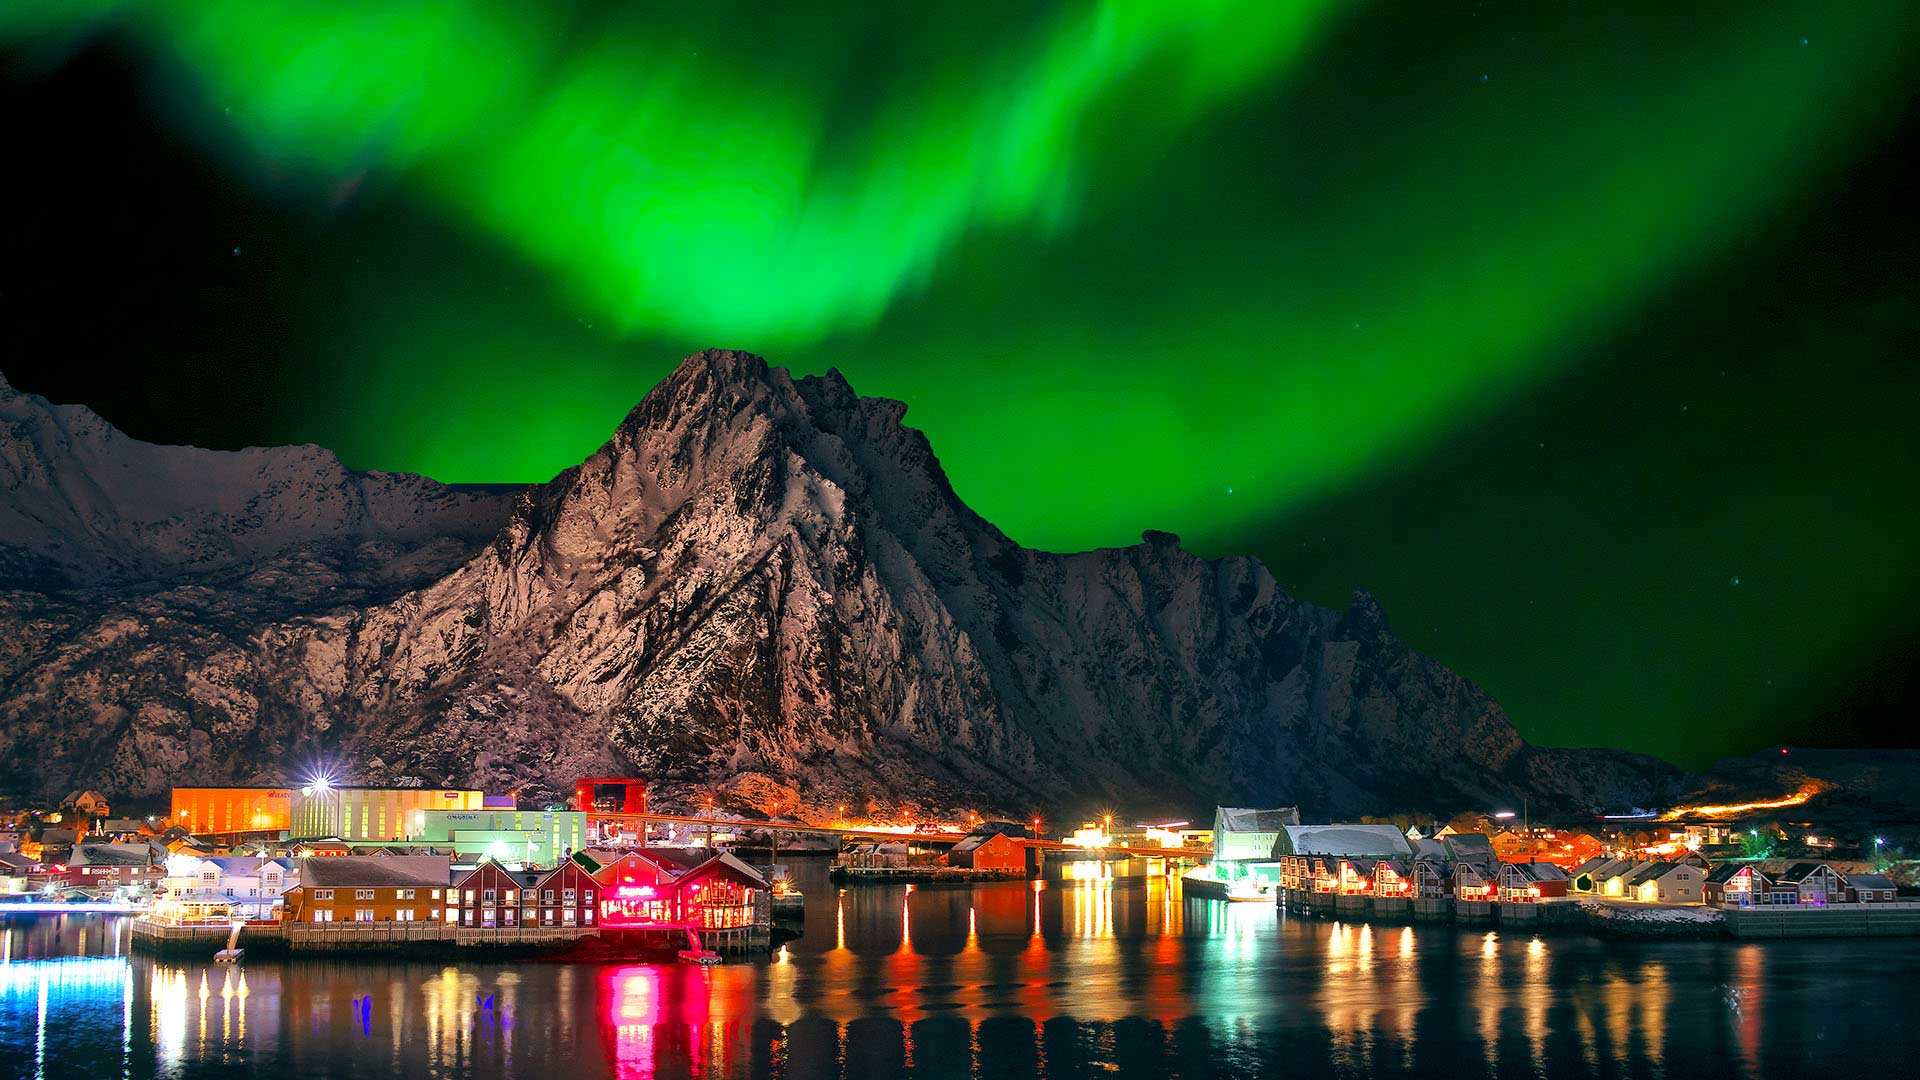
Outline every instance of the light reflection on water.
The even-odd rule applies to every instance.
[[[1905,976],[1920,958],[1920,942],[1649,943],[1286,919],[1266,904],[1184,901],[1175,883],[1098,880],[960,887],[834,889],[818,864],[797,863],[813,929],[765,962],[706,968],[675,964],[360,960],[254,961],[237,968],[128,955],[122,920],[58,915],[0,925],[0,1076],[219,1076],[271,1070],[289,1075],[650,1077],[1343,1075],[1484,1076],[1757,1076],[1914,1060],[1920,998]]]

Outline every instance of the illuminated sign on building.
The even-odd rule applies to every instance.
[[[610,895],[603,894],[600,916],[603,925],[627,925],[654,924],[668,921],[668,904],[659,898],[655,887],[648,885],[623,885],[614,887]]]

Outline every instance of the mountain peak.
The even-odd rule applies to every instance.
[[[0,688],[0,754],[28,763],[0,787],[154,794],[183,772],[242,779],[263,761],[327,757],[376,780],[449,775],[465,786],[565,789],[577,775],[645,774],[675,785],[756,778],[806,785],[810,802],[1056,810],[1099,804],[1189,814],[1211,805],[1313,805],[1323,814],[1478,806],[1519,791],[1579,809],[1609,800],[1554,751],[1530,750],[1483,692],[1389,637],[1373,599],[1361,593],[1345,616],[1287,596],[1255,561],[1188,554],[1172,532],[1146,531],[1139,546],[1061,555],[1021,548],[966,506],[900,402],[858,396],[837,370],[798,378],[749,352],[712,348],[689,356],[639,403],[600,451],[503,510],[427,483],[352,475],[319,451],[222,453],[156,446],[68,424],[36,398],[7,408],[40,419],[18,456],[0,455],[0,571],[107,567],[124,583],[190,572],[214,587],[153,595],[138,618],[120,614],[126,590],[57,603],[96,604],[52,620],[38,606],[0,606],[0,641],[35,640],[35,660]],[[396,565],[401,572],[345,598],[350,571]],[[1611,773],[1650,786],[1660,775],[1626,765]],[[87,676],[120,665],[133,673],[111,683]],[[33,482],[8,484],[7,467],[32,470]],[[1550,786],[1535,774],[1562,764]]]
[[[765,359],[753,353],[734,349],[708,348],[692,354],[680,362],[670,380],[688,378],[701,374],[721,381],[734,382],[765,381],[771,369]]]

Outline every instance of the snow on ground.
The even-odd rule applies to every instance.
[[[1724,922],[1724,915],[1720,910],[1702,905],[1675,905],[1595,898],[1581,898],[1577,902],[1583,913],[1595,918],[1628,922],[1693,924],[1712,924]]]

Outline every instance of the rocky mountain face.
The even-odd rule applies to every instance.
[[[0,538],[0,742],[15,788],[41,793],[83,785],[131,795],[161,791],[185,778],[259,780],[322,757],[363,780],[563,789],[579,774],[629,773],[692,786],[744,781],[809,802],[1064,811],[1102,805],[1192,812],[1217,802],[1300,805],[1311,815],[1482,808],[1528,795],[1539,809],[1655,803],[1682,783],[1670,766],[1632,754],[1531,748],[1486,694],[1393,636],[1378,605],[1363,592],[1341,613],[1293,599],[1253,559],[1199,559],[1162,532],[1126,548],[1057,555],[1020,548],[961,502],[900,402],[858,397],[837,372],[797,379],[749,354],[713,350],[690,357],[583,464],[516,496],[460,493],[418,478],[352,474],[317,448],[218,453],[134,444],[85,411],[0,391]]]

